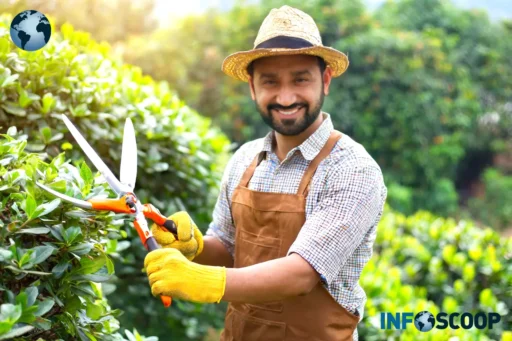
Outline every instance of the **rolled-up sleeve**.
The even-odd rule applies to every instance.
[[[379,218],[384,205],[382,192],[385,188],[381,171],[377,164],[365,162],[345,167],[332,169],[325,183],[325,190],[320,194],[313,210],[306,220],[298,236],[287,253],[297,253],[309,263],[318,272],[325,283],[330,285],[347,261],[362,242],[366,234]]]
[[[220,191],[213,213],[213,218],[206,232],[206,236],[212,236],[218,239],[227,249],[230,254],[234,257],[235,230],[231,212],[231,207],[229,195],[229,184],[231,171],[235,162],[235,158],[238,155],[234,154],[230,159],[226,167],[222,178]]]

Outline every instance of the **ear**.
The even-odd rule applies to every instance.
[[[329,93],[329,88],[332,78],[332,71],[330,67],[326,67],[322,79],[324,87],[324,95],[326,95],[326,97]]]
[[[251,95],[251,97],[254,102],[255,98],[255,94],[253,78],[250,75],[248,83],[249,83],[249,84]]]

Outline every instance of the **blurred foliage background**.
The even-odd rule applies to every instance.
[[[379,330],[375,317],[379,311],[468,311],[475,310],[500,311],[505,317],[512,306],[512,245],[512,82],[512,20],[491,20],[485,11],[461,9],[448,0],[410,0],[388,1],[371,11],[363,1],[289,0],[287,4],[302,9],[313,17],[320,29],[324,45],[333,46],[349,55],[350,65],[346,73],[332,82],[331,94],[326,98],[324,110],[332,115],[334,126],[363,145],[382,167],[389,191],[387,213],[380,225],[375,254],[361,279],[369,297],[364,318],[358,329],[362,340],[394,338],[417,340],[428,336],[415,333],[414,327],[406,333]],[[78,166],[83,154],[68,142],[74,143],[58,118],[60,112],[70,116],[113,170],[118,170],[123,119],[128,116],[134,120],[139,148],[138,196],[169,214],[185,208],[205,232],[218,191],[220,175],[231,152],[247,141],[264,136],[268,131],[255,109],[246,84],[229,79],[219,70],[224,58],[232,52],[251,49],[261,22],[271,9],[286,4],[275,0],[239,1],[223,10],[215,8],[183,16],[171,12],[162,26],[152,14],[161,1],[53,0],[2,1],[1,5],[0,48],[0,134],[12,126],[25,133],[28,153],[43,153],[48,160],[62,154]],[[149,297],[147,281],[140,269],[145,252],[127,220],[118,232],[110,232],[110,255],[115,261],[115,274],[101,285],[110,305],[125,312],[117,317],[123,329],[137,330],[164,340],[214,340],[223,323],[224,305],[199,305],[178,301],[167,311]],[[53,28],[50,44],[34,54],[17,49],[8,37],[8,25],[13,16],[24,9],[37,9],[49,17]],[[462,339],[505,339],[512,328],[510,316],[494,331],[444,331],[435,337],[440,340],[458,336]],[[0,187],[1,200],[18,200],[23,207],[27,197],[13,197]],[[28,240],[18,240],[19,247]],[[388,273],[396,274],[390,282]]]

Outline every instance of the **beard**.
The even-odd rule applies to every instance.
[[[317,102],[312,104],[314,105],[311,109],[309,103],[305,102],[297,102],[289,106],[285,107],[275,103],[268,104],[266,110],[255,100],[256,107],[263,120],[270,128],[283,135],[288,136],[292,136],[300,134],[313,124],[320,114],[324,99],[323,87]],[[303,117],[296,118],[278,120],[273,114],[272,109],[287,111],[291,111],[297,108],[300,110],[305,109],[305,113]]]

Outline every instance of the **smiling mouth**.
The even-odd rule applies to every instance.
[[[272,109],[274,110],[281,115],[286,116],[292,116],[298,113],[303,107],[302,105],[291,110],[286,110]]]

